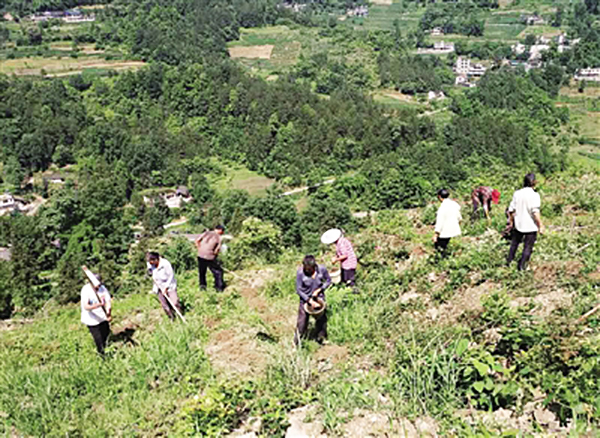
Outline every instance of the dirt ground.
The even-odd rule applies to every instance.
[[[273,45],[261,45],[259,46],[240,46],[230,47],[228,50],[231,58],[239,58],[262,59],[271,59],[271,57],[274,47]]]

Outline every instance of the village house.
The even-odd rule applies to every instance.
[[[521,16],[521,20],[524,24],[529,25],[541,25],[545,23],[544,19],[540,16],[538,14],[534,14],[532,15],[525,15]]]
[[[52,19],[58,19],[63,21],[67,23],[72,23],[91,22],[95,21],[95,15],[91,14],[85,15],[81,10],[77,9],[72,9],[65,11],[46,11],[41,13],[37,13],[30,16],[30,20],[36,22],[41,22],[48,21]]]
[[[8,248],[0,247],[0,261],[10,261],[12,257],[12,252],[10,248]]]
[[[475,83],[470,83],[466,76],[457,76],[455,80],[455,86],[460,86],[468,88],[472,88],[477,86],[476,85]]]
[[[593,68],[589,68],[579,69],[576,73],[574,77],[575,80],[584,81],[589,81],[600,82],[600,67]]]
[[[454,72],[459,75],[463,75],[469,77],[480,77],[484,75],[487,70],[482,64],[478,63],[473,64],[468,58],[459,57],[456,62],[454,68]]]
[[[440,27],[434,27],[430,32],[431,36],[440,36],[444,35],[444,32],[442,28]]]
[[[171,209],[181,208],[185,204],[189,203],[193,200],[187,187],[181,186],[174,190],[158,195],[165,203],[168,208]],[[149,206],[154,205],[154,198],[145,196],[143,198],[145,204]]]
[[[4,193],[6,194],[0,195],[0,216],[11,213],[14,211],[26,211],[28,205],[26,201],[20,198],[15,197],[9,193]]]
[[[347,16],[363,17],[367,17],[368,15],[368,6],[359,6],[357,7],[352,9],[348,9],[346,13]]]
[[[428,99],[429,101],[438,100],[442,100],[446,98],[445,93],[442,91],[437,91],[439,92],[433,91],[429,91],[428,94]]]
[[[66,180],[65,176],[59,173],[53,173],[43,177],[43,181],[53,184],[64,184]]]

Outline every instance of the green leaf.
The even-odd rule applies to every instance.
[[[468,348],[469,342],[467,339],[461,339],[457,344],[456,349],[456,353],[459,357],[463,355]]]
[[[481,376],[486,376],[489,370],[489,366],[475,359],[474,361],[473,359],[473,364]]]
[[[480,393],[483,391],[484,387],[484,382],[478,381],[473,384],[473,388],[478,392]]]

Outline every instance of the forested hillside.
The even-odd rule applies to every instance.
[[[226,435],[234,431],[275,437],[304,422],[331,436],[404,435],[447,436],[510,434],[594,434],[598,419],[598,315],[575,322],[597,303],[599,248],[597,223],[600,89],[594,81],[575,79],[582,69],[600,66],[599,10],[597,2],[513,4],[491,2],[422,4],[418,2],[371,4],[362,1],[286,2],[271,0],[117,0],[100,4],[59,1],[0,1],[0,188],[4,194],[0,214],[0,318],[8,320],[0,326],[0,432],[17,435],[87,435],[92,427],[101,435]],[[296,314],[295,271],[306,253],[329,265],[331,254],[319,241],[321,233],[332,227],[345,229],[359,255],[358,296],[338,285],[329,292],[330,346],[309,341],[297,350],[291,348]],[[505,267],[505,209],[526,172],[536,172],[549,232],[537,243],[530,270],[522,274]],[[100,273],[115,298],[114,335],[104,362],[97,358],[78,318],[83,264]],[[228,287],[225,292],[198,291],[195,254],[189,238],[222,223],[232,238],[223,257]],[[156,249],[174,264],[188,325],[168,323],[149,294],[145,255]],[[451,243],[453,257],[439,262],[431,244],[438,189],[447,187],[463,207],[463,237]],[[485,184],[503,193],[489,224],[471,217],[471,190]],[[78,24],[30,14],[65,10],[78,6],[88,13]],[[535,28],[521,23],[542,16],[554,38],[568,33],[569,43],[541,41]],[[471,58],[467,73],[460,77],[460,59]],[[515,27],[519,37],[494,33]],[[175,193],[186,200],[169,205]]]

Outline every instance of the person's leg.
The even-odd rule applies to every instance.
[[[300,339],[304,339],[306,336],[306,331],[307,333],[309,319],[308,318],[308,314],[305,312],[304,307],[302,302],[300,302],[297,319],[297,325],[294,338],[294,342],[297,347],[300,343]]]
[[[477,219],[477,215],[479,206],[479,200],[477,196],[472,196],[473,211],[472,214],[472,221],[474,221]]]
[[[447,249],[450,239],[451,238],[438,238],[434,246],[439,255],[443,258],[447,258]]]
[[[315,330],[317,334],[317,342],[321,342],[327,338],[327,311],[325,311],[322,316],[316,319]]]
[[[98,324],[95,326],[88,326],[88,328],[91,334],[95,344],[98,353],[102,356],[104,356],[104,343],[102,337],[102,333],[101,329]]]
[[[224,290],[225,286],[223,276],[224,278],[223,270],[219,263],[217,259],[210,261],[209,266],[208,264],[210,270],[214,277],[215,285],[215,289],[220,292]]]
[[[171,301],[180,313],[183,313],[176,289],[172,290],[169,290],[168,296]]]
[[[205,259],[198,257],[198,261],[199,283],[199,287],[201,290],[205,290],[207,286],[206,276],[207,270],[207,262]]]
[[[100,330],[103,349],[103,352],[107,344],[107,341],[110,334],[110,327],[109,323],[106,321],[99,325]]]
[[[355,278],[356,270],[354,269],[350,269],[346,270],[343,270],[344,275],[343,280],[345,285],[352,288],[355,286]]]
[[[524,247],[522,255],[518,265],[518,270],[525,270],[530,259],[533,249],[535,243],[537,238],[537,232],[530,233],[524,233]]]
[[[522,240],[523,236],[524,235],[515,229],[513,229],[511,243],[508,256],[507,259],[507,267],[511,264],[515,257],[518,247]]]
[[[173,311],[170,306],[163,293],[159,291],[158,296],[159,300],[162,306],[168,317],[173,321],[174,317]]]

